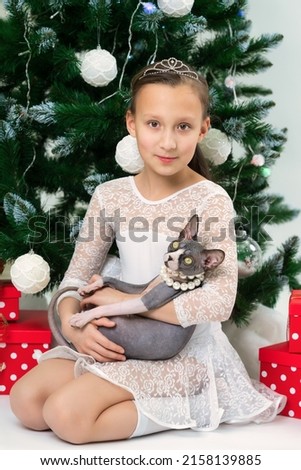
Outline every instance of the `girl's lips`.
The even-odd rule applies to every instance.
[[[157,158],[164,163],[171,163],[176,160],[176,157],[175,157],[159,156],[158,154]]]

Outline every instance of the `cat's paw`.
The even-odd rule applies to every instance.
[[[70,325],[74,327],[81,328],[86,325],[89,321],[89,319],[85,316],[85,312],[81,312],[83,313],[77,313],[73,315],[69,321]]]
[[[99,277],[95,282],[88,284],[84,286],[79,287],[78,291],[77,291],[80,295],[84,297],[84,296],[92,294],[95,291],[103,287],[103,279],[100,275]]]
[[[93,293],[97,288],[92,284],[88,284],[88,285],[83,286],[79,288],[77,292],[83,297],[84,297]]]

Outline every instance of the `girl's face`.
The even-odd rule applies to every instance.
[[[209,118],[203,118],[204,111],[196,90],[187,84],[182,84],[175,87],[159,83],[145,85],[138,93],[135,104],[135,115],[128,111],[126,118],[128,132],[137,139],[138,147],[146,168],[162,175],[173,175],[187,167],[193,156],[198,142],[203,139],[207,132],[210,124]]]

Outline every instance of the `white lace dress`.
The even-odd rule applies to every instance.
[[[121,277],[124,281],[140,284],[147,282],[157,275],[162,264],[163,255],[169,243],[185,225],[192,214],[197,213],[200,219],[199,235],[201,243],[208,248],[221,248],[226,254],[223,264],[208,276],[203,287],[184,293],[174,300],[177,317],[183,327],[193,324],[197,324],[194,334],[180,354],[166,361],[148,361],[130,360],[112,363],[97,363],[92,357],[78,353],[67,347],[58,346],[43,355],[42,360],[52,357],[69,358],[75,360],[75,375],[78,376],[88,371],[132,391],[137,405],[144,414],[160,424],[172,428],[192,428],[196,430],[213,430],[222,422],[271,421],[285,405],[285,398],[261,384],[250,380],[240,359],[221,329],[221,322],[229,318],[235,301],[237,278],[236,246],[233,227],[234,215],[232,203],[229,197],[221,187],[209,181],[202,181],[159,201],[148,201],[138,192],[134,177],[130,176],[105,183],[98,186],[90,202],[71,262],[60,287],[85,284],[94,273],[100,272],[114,238],[117,243],[121,264]]]

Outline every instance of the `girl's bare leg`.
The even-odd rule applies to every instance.
[[[81,444],[91,442],[99,442],[112,440],[125,439],[131,436],[136,427],[137,421],[137,413],[132,394],[124,389],[101,378],[91,373],[87,372],[74,380],[66,382],[62,387],[50,395],[46,401],[43,410],[43,417],[49,428],[58,436],[62,439],[75,444]]]
[[[51,394],[67,383],[74,380],[74,362],[69,360],[61,359],[51,359],[42,362],[17,381],[12,388],[10,394],[10,403],[13,412],[20,421],[27,427],[36,430],[42,430],[49,429],[48,424],[44,421],[43,414],[44,403]]]

